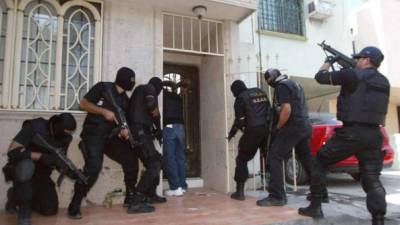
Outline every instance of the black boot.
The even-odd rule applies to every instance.
[[[6,212],[10,214],[14,214],[17,213],[17,205],[15,201],[13,190],[13,188],[9,188],[7,192],[7,201],[5,207]]]
[[[303,208],[299,208],[298,213],[301,215],[316,218],[321,218],[323,217],[323,213],[321,207],[321,197],[319,196],[312,196],[310,205],[307,207]]]
[[[80,194],[76,192],[75,192],[70,204],[69,203],[68,212],[68,217],[72,219],[81,219],[82,217],[82,215],[80,209],[81,203],[84,196],[85,195]]]
[[[328,193],[323,193],[322,196],[322,200],[321,198],[322,203],[329,203],[329,198]],[[311,193],[308,193],[307,196],[307,200],[310,201],[311,201]]]
[[[126,186],[126,190],[124,202],[123,207],[128,207],[129,205],[133,200],[135,193],[135,188],[133,187]]]
[[[155,208],[152,206],[145,203],[145,197],[143,194],[136,192],[134,195],[134,196],[128,207],[127,213],[129,214],[146,213],[150,213],[155,211]]]
[[[287,204],[287,200],[286,197],[283,197],[283,199],[278,199],[271,196],[269,196],[263,199],[259,200],[256,202],[257,206],[265,207],[272,206],[282,206]]]
[[[167,202],[167,199],[164,197],[160,196],[155,193],[154,194],[150,196],[146,196],[146,203],[153,204],[163,203]]]
[[[384,225],[384,216],[382,215],[375,215],[374,217],[373,215],[372,221],[372,225]]]
[[[21,203],[18,212],[17,221],[17,225],[32,225],[31,216],[31,207],[29,203]]]
[[[237,182],[236,188],[236,192],[232,193],[231,196],[232,199],[238,200],[242,201],[245,200],[244,189],[244,184],[246,183],[242,182]]]

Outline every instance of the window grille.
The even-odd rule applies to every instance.
[[[16,16],[9,16],[11,21],[5,20],[4,3],[0,0],[0,60],[1,108],[7,108],[29,110],[77,110],[79,106],[79,101],[95,82],[100,81],[101,53],[101,43],[102,3],[98,0],[32,0],[18,1],[8,0],[4,2],[13,3],[6,6],[7,13],[12,13]],[[13,69],[4,68],[7,60]]]
[[[260,29],[265,30],[276,32],[292,34],[299,35],[304,35],[303,18],[303,0],[259,0],[259,8],[258,12]]]
[[[224,51],[223,46],[222,27],[222,23],[223,22],[205,19],[199,20],[198,18],[172,14],[170,13],[163,13],[163,49],[170,51],[184,52],[198,54],[223,56]]]

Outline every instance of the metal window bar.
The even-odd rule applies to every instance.
[[[304,35],[303,24],[303,0],[259,0],[259,21],[261,29],[277,32],[287,33],[299,35]]]
[[[199,20],[195,17],[192,17],[169,13],[163,13],[163,19],[165,20],[167,16],[172,18],[172,23],[169,28],[165,22],[164,24],[164,35],[166,35],[168,29],[172,31],[172,47],[168,47],[168,43],[164,41],[163,48],[164,50],[171,51],[191,53],[207,55],[224,56],[223,51],[222,42],[220,39],[219,34],[222,30],[222,23],[221,21],[206,19]],[[210,26],[215,23],[215,34],[211,34]],[[182,20],[181,29],[176,29],[177,24],[177,20]],[[176,45],[176,41],[180,38],[181,37],[182,46],[180,47]],[[199,27],[196,27],[197,35],[195,39],[195,29],[194,24],[196,21]],[[188,39],[185,46],[185,37],[190,37],[190,46],[189,43],[189,39]],[[185,23],[186,18],[191,22]],[[197,50],[196,44],[200,48]],[[211,46],[215,46],[216,47],[212,49]],[[206,43],[208,46],[206,47]]]

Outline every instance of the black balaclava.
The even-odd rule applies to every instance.
[[[163,86],[163,84],[162,80],[158,77],[152,77],[149,81],[148,83],[152,85],[153,85],[156,90],[157,95],[159,95],[162,90]]]
[[[62,114],[52,116],[49,121],[51,125],[53,133],[54,136],[58,138],[67,136],[70,135],[63,130],[75,131],[77,125],[76,122],[76,121],[72,114],[68,113],[60,113]]]
[[[123,67],[119,69],[117,73],[115,83],[119,86],[126,91],[131,91],[135,85],[135,72],[132,70],[126,67]]]
[[[271,78],[272,78],[272,82],[268,84],[275,88],[281,81],[286,79],[289,78],[285,75],[282,75],[280,71],[277,69],[269,69],[264,73],[264,77],[266,81]]]
[[[243,91],[247,90],[247,88],[244,82],[240,80],[236,80],[232,83],[231,88],[231,90],[234,96],[234,97],[238,97]]]

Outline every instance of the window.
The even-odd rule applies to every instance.
[[[260,29],[265,30],[276,32],[292,34],[304,36],[303,17],[303,0],[259,0],[259,17]]]
[[[30,1],[20,1],[19,10],[11,8],[12,12],[16,14],[14,23],[15,30],[6,30],[13,40],[10,52],[6,50],[5,59],[10,58],[14,69],[12,74],[4,69],[3,78],[7,78],[0,84],[10,89],[2,88],[2,95],[12,96],[8,98],[2,97],[1,104],[3,108],[8,108],[28,110],[77,110],[79,106],[79,101],[95,82],[100,80],[101,24],[101,1],[65,0],[34,0]],[[0,48],[5,42],[2,37]],[[2,56],[0,50],[0,70]]]

